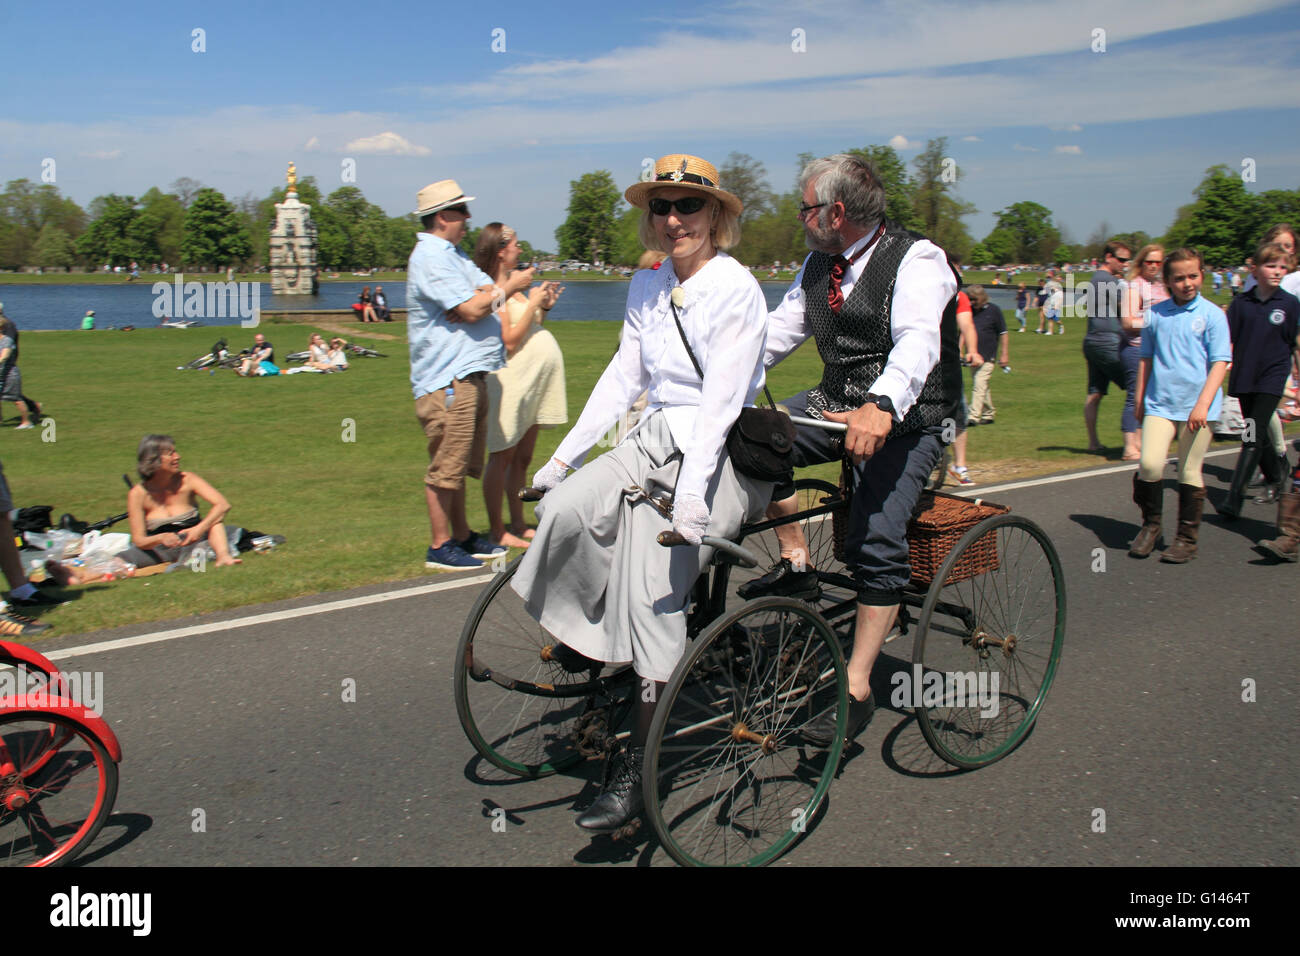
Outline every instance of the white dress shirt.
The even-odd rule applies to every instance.
[[[640,422],[661,411],[666,417],[674,442],[684,455],[676,495],[692,495],[702,499],[717,466],[727,434],[743,406],[749,405],[764,381],[763,351],[768,319],[763,293],[754,277],[731,257],[721,252],[681,284],[685,298],[678,311],[682,327],[705,376],[703,383],[691,362],[674,322],[670,296],[678,283],[670,258],[657,270],[639,270],[630,282],[626,316],[619,350],[599,380],[577,422],[558,447],[553,457],[574,468],[644,390],[648,390],[648,404]]]
[[[940,321],[944,309],[958,289],[944,251],[925,239],[914,243],[904,256],[898,269],[891,309],[891,334],[893,342],[886,367],[868,391],[889,396],[894,406],[896,420],[901,421],[917,398],[940,355]],[[805,314],[802,282],[806,260],[782,301],[770,316],[763,367],[770,367],[782,361],[811,335],[811,328]],[[841,283],[841,290],[846,302],[878,246],[874,245],[862,257],[848,267]],[[841,254],[850,259],[876,233],[874,227]]]

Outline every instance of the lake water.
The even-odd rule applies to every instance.
[[[153,309],[160,296],[152,291],[154,283],[146,276],[135,282],[107,285],[0,285],[0,303],[20,330],[79,330],[86,309],[95,309],[98,330],[130,325],[146,329],[158,325]],[[626,308],[627,282],[570,282],[547,321],[584,320],[622,321]],[[259,283],[256,295],[262,310],[347,309],[356,301],[365,282],[323,282],[319,295],[271,297],[269,283]],[[1013,321],[1015,290],[1008,287],[987,287],[992,301],[1006,312],[1008,321]],[[405,281],[383,284],[391,307],[405,307],[406,301]],[[788,287],[788,283],[761,282],[769,309],[776,307]],[[241,318],[235,317],[205,317],[198,319],[204,326],[239,326]],[[244,301],[251,304],[256,297],[251,286],[245,288]],[[165,300],[170,303],[173,288],[169,282]]]

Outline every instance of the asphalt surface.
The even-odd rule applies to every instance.
[[[775,865],[1297,865],[1296,682],[1296,565],[1271,563],[1251,548],[1255,539],[1272,536],[1273,508],[1248,504],[1243,521],[1225,525],[1207,504],[1199,558],[1184,567],[1126,557],[1139,517],[1130,497],[1132,469],[991,491],[988,496],[1042,525],[1060,554],[1068,589],[1068,625],[1062,666],[1032,735],[1007,759],[974,772],[956,772],[931,755],[910,713],[881,708],[848,757],[807,837]],[[459,587],[458,576],[429,576],[421,581],[304,599],[171,623],[41,642],[64,670],[104,672],[104,715],[119,736],[125,753],[114,815],[82,862],[92,865],[145,866],[671,864],[655,841],[623,842],[585,836],[573,824],[574,811],[594,797],[599,766],[530,782],[492,780],[459,728],[453,696],[453,657],[462,624],[483,583]],[[136,646],[83,651],[106,641],[214,624],[216,629]],[[1219,455],[1206,461],[1212,502],[1226,486],[1233,458]],[[901,640],[885,650],[885,666],[909,663],[911,647]],[[298,609],[302,615],[231,627],[225,622]],[[1170,468],[1165,513],[1170,539],[1176,508]],[[360,597],[373,603],[319,612],[323,605]],[[1254,681],[1255,701],[1242,701],[1245,681]],[[877,680],[877,698],[888,699],[889,686]]]

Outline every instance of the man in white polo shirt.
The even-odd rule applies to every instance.
[[[500,288],[457,246],[468,230],[469,200],[454,180],[443,180],[419,190],[417,209],[423,228],[409,260],[407,286],[411,380],[417,416],[427,436],[430,461],[424,480],[432,540],[426,556],[426,567],[450,570],[482,567],[481,559],[504,553],[505,548],[470,530],[466,518],[465,477],[481,478],[484,462],[488,398],[484,381],[486,373],[505,366],[499,321],[494,311],[510,296],[528,287],[534,277],[532,268],[513,273]]]

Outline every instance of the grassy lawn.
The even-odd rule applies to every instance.
[[[231,524],[287,536],[288,544],[267,555],[248,555],[240,568],[175,573],[92,586],[72,592],[76,599],[45,614],[55,636],[431,574],[422,568],[429,532],[421,479],[426,463],[424,438],[414,418],[405,341],[356,338],[389,354],[387,359],[356,359],[347,374],[242,379],[230,372],[176,371],[211,345],[212,329],[28,333],[21,339],[25,388],[54,418],[53,428],[15,432],[16,410],[6,403],[0,455],[17,506],[46,505],[91,522],[125,510],[124,471],[133,478],[138,439],[150,431],[174,435],[184,468],[201,474],[232,501]],[[995,373],[992,388],[998,410],[997,425],[971,430],[968,455],[972,472],[980,483],[1095,464],[1102,458],[1088,454],[1081,415],[1086,373],[1079,346],[1084,324],[1076,319],[1064,336],[1010,335],[1011,374]],[[617,323],[561,322],[550,326],[565,353],[571,423],[616,347]],[[771,374],[771,389],[778,398],[808,387],[820,379],[820,363],[811,342]],[[1122,395],[1113,393],[1101,406],[1102,442],[1118,450]],[[282,354],[305,347],[311,326],[272,326],[265,330]],[[481,485],[471,480],[467,491],[471,526],[486,529]],[[543,464],[566,429],[543,430],[532,467]],[[836,466],[826,465],[809,473],[835,480]]]

